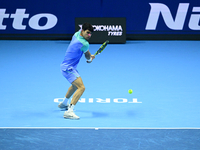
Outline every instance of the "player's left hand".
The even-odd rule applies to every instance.
[[[95,55],[91,55],[91,60],[87,60],[87,63],[91,63],[93,60],[94,58],[95,60]]]

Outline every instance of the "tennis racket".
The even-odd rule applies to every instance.
[[[95,56],[101,53],[105,48],[109,42],[107,39],[96,52],[94,55]],[[92,61],[88,60],[86,61],[89,63]]]
[[[109,42],[107,39],[96,52],[94,55],[96,56],[97,55],[101,53],[105,48]]]

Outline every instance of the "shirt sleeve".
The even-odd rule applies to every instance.
[[[82,50],[85,54],[89,49],[89,43],[87,43],[83,45],[81,49],[81,52]]]

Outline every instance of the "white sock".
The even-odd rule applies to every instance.
[[[68,102],[69,99],[65,98],[64,99],[62,103],[63,104],[66,106],[67,106]]]
[[[75,105],[71,104],[70,103],[70,108],[69,106],[68,111],[73,111]]]

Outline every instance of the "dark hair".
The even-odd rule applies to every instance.
[[[85,32],[85,30],[89,30],[89,31],[93,32],[93,28],[91,24],[89,23],[84,23],[82,26],[82,28]]]

